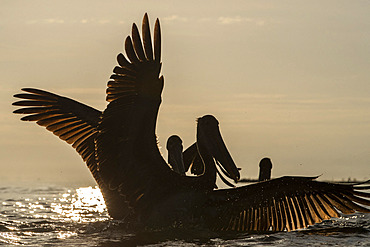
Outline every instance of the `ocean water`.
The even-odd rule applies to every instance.
[[[120,226],[120,222],[109,218],[99,189],[91,187],[35,186],[37,187],[17,186],[0,187],[0,246],[102,246],[106,247],[111,246],[370,246],[370,215],[356,214],[333,219],[300,231],[265,234],[226,234],[222,235],[215,233],[196,230],[174,230],[163,232],[145,232],[129,233]]]

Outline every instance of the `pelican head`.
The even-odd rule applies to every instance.
[[[270,179],[271,177],[272,162],[271,161],[269,158],[266,157],[262,159],[259,164],[260,169],[259,178],[258,180],[261,181],[265,181]]]
[[[235,164],[230,154],[227,149],[220,132],[219,127],[219,122],[214,116],[210,115],[205,115],[205,116],[198,118],[197,131],[197,135],[198,149],[200,145],[207,148],[208,153],[214,158],[219,166],[226,176],[232,179],[236,182],[240,179],[240,175],[239,170]]]
[[[168,162],[172,167],[173,170],[181,175],[185,175],[185,171],[186,172],[183,160],[183,148],[182,141],[180,137],[176,135],[173,135],[168,138],[167,142],[166,147],[168,151]]]

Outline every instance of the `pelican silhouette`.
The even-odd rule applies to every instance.
[[[236,188],[217,190],[204,189],[204,183],[197,177],[182,176],[171,170],[158,149],[155,131],[164,79],[160,74],[161,66],[161,45],[160,26],[157,18],[154,30],[154,49],[152,45],[147,14],[145,14],[142,27],[142,40],[135,23],[132,28],[132,37],[126,37],[125,49],[128,60],[122,53],[117,56],[119,66],[115,67],[107,88],[107,99],[109,103],[102,113],[90,107],[67,98],[36,89],[23,89],[27,93],[15,95],[22,100],[13,104],[24,107],[14,112],[28,115],[21,120],[35,121],[72,145],[85,161],[101,189],[107,203],[108,211],[113,218],[123,218],[137,227],[158,228],[174,226],[179,223],[184,226],[201,225],[217,231],[279,231],[300,229],[333,217],[340,217],[339,212],[350,214],[356,211],[370,213],[363,205],[370,205],[370,194],[362,191],[370,189],[366,184],[338,184],[315,181],[316,177],[283,177]],[[214,156],[236,182],[240,177],[239,172],[225,148],[222,139],[206,138],[210,136],[219,136],[218,122],[205,120],[204,124],[209,126],[196,134],[204,136],[198,144],[199,153],[204,154],[203,149],[223,150]],[[207,155],[201,159],[205,162],[214,157]],[[205,173],[213,171],[207,167]]]
[[[207,159],[211,164],[204,162],[201,156],[210,155],[212,156],[212,150],[204,149],[204,152],[208,152],[202,155],[199,153],[197,145],[198,140],[190,146],[182,153],[183,149],[182,140],[179,136],[173,135],[168,138],[167,142],[166,147],[168,151],[168,162],[171,166],[174,171],[182,175],[184,175],[190,168],[192,175],[202,176],[202,179],[206,180],[209,179],[214,181],[210,188],[218,188],[216,184],[216,174],[218,174],[222,182],[231,187],[236,187],[226,179],[221,173],[221,172],[230,179],[232,178],[228,172],[223,169],[221,165],[217,163],[222,172],[218,170],[214,159]],[[211,115],[207,115],[198,119],[197,129],[209,127],[201,123],[206,119],[210,119],[207,121],[217,121],[215,117]],[[213,173],[207,173],[207,177],[205,174],[205,170],[212,169]],[[217,169],[213,169],[214,166]],[[239,170],[241,168],[236,168]]]
[[[272,163],[270,159],[266,157],[260,161],[259,166],[260,170],[259,171],[259,176],[258,181],[264,181],[269,180],[271,179],[271,175]]]
[[[186,171],[183,158],[183,144],[182,139],[178,136],[176,135],[172,135],[167,139],[166,148],[168,152],[168,162],[174,171],[181,175],[185,176]]]

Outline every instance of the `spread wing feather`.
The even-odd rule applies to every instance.
[[[80,154],[85,162],[89,159],[89,154],[94,152],[94,142],[93,140],[97,132],[97,127],[100,120],[101,112],[91,107],[71,99],[38,89],[30,88],[24,88],[23,91],[28,93],[17,94],[13,96],[24,100],[14,102],[13,105],[24,107],[14,111],[14,113],[27,115],[21,118],[21,120],[26,121],[34,121],[56,135],[63,140],[71,144],[79,143],[79,145],[75,145],[76,150],[82,150],[82,147],[89,146],[90,153]]]
[[[14,113],[27,115],[20,119],[26,121],[34,121],[39,125],[44,127],[63,140],[72,145],[86,163],[89,169],[102,192],[109,212],[114,218],[124,218],[131,210],[123,197],[117,196],[117,192],[109,191],[101,179],[99,173],[95,156],[95,139],[97,135],[97,129],[102,112],[91,107],[71,99],[48,92],[43,90],[31,88],[23,88],[24,93],[13,95],[23,100],[15,102],[12,105],[24,107],[14,111]],[[121,204],[121,209],[116,211],[112,210],[110,205]]]
[[[214,230],[241,231],[254,231],[258,232],[271,231],[281,231],[285,230],[290,231],[305,228],[310,225],[335,217],[339,217],[340,213],[349,214],[356,212],[370,212],[365,206],[370,206],[370,193],[358,191],[369,187],[358,184],[337,184],[315,181],[316,177],[284,177],[233,189],[213,191],[210,196],[209,208],[212,208],[213,215],[218,215],[218,217],[207,217],[209,223]]]
[[[160,74],[161,65],[160,58],[160,49],[161,43],[159,21],[155,22],[153,49],[149,28],[148,17],[145,13],[142,26],[142,40],[137,27],[134,23],[131,36],[127,37],[125,41],[125,55],[119,54],[117,58],[119,66],[114,69],[107,90],[107,101],[110,102],[102,115],[102,120],[98,128],[99,132],[96,140],[98,167],[103,181],[110,189],[117,192],[128,199],[137,209],[139,204],[144,201],[151,203],[159,198],[151,198],[160,193],[160,188],[169,188],[166,179],[170,177],[165,175],[172,172],[162,157],[158,149],[155,131],[157,116],[161,100],[161,95],[163,87],[163,78]]]

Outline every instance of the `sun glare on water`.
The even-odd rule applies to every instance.
[[[3,243],[12,245],[35,244],[43,238],[50,239],[51,242],[60,240],[73,239],[78,233],[93,229],[95,228],[91,224],[108,221],[110,218],[106,210],[106,206],[102,195],[99,188],[95,187],[83,187],[75,189],[51,186],[49,187],[15,187],[3,188],[0,198],[0,237],[0,245]]]
[[[104,220],[99,217],[95,217],[99,214],[103,213],[106,209],[103,197],[99,189],[90,187],[83,187],[76,189],[76,193],[72,194],[70,189],[59,198],[54,198],[55,202],[51,203],[51,211],[57,213],[59,220],[61,217],[65,221],[71,221],[83,223],[99,221]]]

